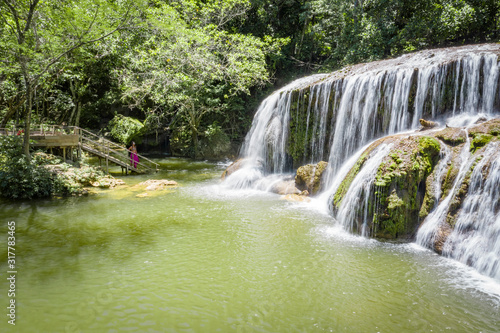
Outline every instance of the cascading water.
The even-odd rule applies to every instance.
[[[466,174],[474,161],[472,158],[469,150],[470,142],[466,135],[467,140],[460,153],[460,167],[452,187],[448,194],[437,207],[434,211],[430,213],[419,230],[416,237],[416,243],[425,247],[434,247],[439,233],[442,232],[441,227],[448,212],[451,200],[454,198],[457,188],[461,185]]]
[[[364,236],[369,236],[368,228],[367,227],[368,209],[371,189],[373,188],[375,181],[375,176],[382,160],[390,151],[392,147],[392,144],[382,144],[374,150],[366,163],[354,179],[352,184],[343,199],[337,214],[336,217],[345,228],[351,231],[355,227]],[[357,225],[356,220],[356,215],[359,210],[363,211],[363,219],[361,225]]]
[[[379,200],[395,200],[388,206],[398,210],[398,219],[392,227],[396,235],[401,230],[411,234],[411,230],[403,229],[396,222],[408,217],[411,206],[405,206],[403,198],[411,201],[411,205],[423,205],[422,211],[412,211],[421,227],[413,232],[418,244],[432,248],[440,241],[443,254],[468,264],[487,275],[499,279],[500,273],[500,165],[498,143],[492,142],[487,150],[480,152],[484,158],[474,169],[477,157],[473,152],[471,140],[464,126],[474,125],[480,118],[492,119],[500,110],[500,68],[499,63],[500,45],[489,44],[448,49],[424,51],[394,59],[359,65],[329,74],[313,76],[298,80],[274,93],[261,103],[242,148],[242,167],[225,179],[224,186],[228,188],[269,190],[282,176],[305,164],[328,160],[328,167],[323,176],[323,192],[318,194],[319,207],[329,207],[340,225],[366,236],[371,236],[381,223],[385,223],[392,217],[387,212],[375,217]],[[399,184],[400,188],[389,187],[380,192],[375,182],[376,175],[381,169],[381,161],[387,158],[394,141],[406,138],[415,145],[403,154],[416,154],[409,163],[416,163],[416,169],[435,158],[438,162],[429,170],[423,167],[419,174],[423,179],[405,189],[406,184]],[[462,127],[463,140],[450,145],[462,144],[460,150],[447,147],[444,143],[433,138],[438,148],[434,156],[422,161],[419,156],[427,153],[419,141],[423,136],[418,133],[402,135],[417,130],[421,118],[430,118],[453,128]],[[333,199],[351,169],[370,143],[386,135],[391,135],[387,141],[372,151],[352,181],[343,190],[342,199],[333,204]],[[447,221],[451,205],[456,204],[458,192],[466,197],[453,229]],[[454,165],[455,171],[450,188],[443,190],[444,183]],[[471,177],[468,193],[463,193],[464,179]],[[396,155],[392,161],[391,170],[398,169],[399,159]],[[431,174],[433,178],[426,186],[425,177]],[[423,196],[430,185],[431,191]]]
[[[359,148],[377,137],[417,128],[421,117],[438,117],[448,114],[482,113],[491,114],[500,108],[500,99],[497,95],[499,76],[498,56],[500,45],[485,45],[452,49],[425,51],[390,60],[360,65],[330,74],[312,76],[298,80],[274,93],[263,101],[256,114],[253,123],[242,148],[241,156],[249,161],[258,161],[265,173],[281,173],[293,170],[298,166],[323,160],[329,162],[327,181],[329,185],[342,164]],[[252,186],[250,182],[245,182],[246,186]]]
[[[470,179],[468,194],[463,204],[453,230],[443,247],[443,254],[475,268],[480,272],[500,281],[500,145],[497,141],[488,146],[481,161],[476,165]]]

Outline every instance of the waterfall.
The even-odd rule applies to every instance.
[[[451,200],[453,199],[456,194],[457,189],[462,183],[467,172],[471,167],[474,160],[471,156],[469,149],[470,145],[470,141],[467,134],[467,140],[460,153],[460,167],[452,187],[445,199],[441,201],[435,210],[430,213],[424,221],[417,234],[416,241],[419,245],[430,248],[434,247],[438,237],[442,231],[441,228],[449,208]]]
[[[346,229],[352,232],[355,227],[363,236],[369,236],[368,221],[368,209],[370,198],[371,189],[374,187],[375,180],[375,176],[382,160],[390,151],[392,147],[392,144],[381,144],[372,152],[367,161],[354,179],[349,189],[343,198],[339,209],[336,218]],[[357,224],[355,219],[358,211],[363,211],[363,220],[360,226]]]
[[[500,149],[499,142],[494,142],[488,146],[481,161],[475,167],[470,179],[468,194],[463,204],[454,228],[443,247],[444,255],[476,268],[480,272],[500,281]]]
[[[329,162],[327,177],[329,185],[341,166],[359,148],[378,137],[417,128],[421,117],[439,119],[446,115],[476,114],[480,113],[491,114],[500,108],[498,93],[499,70],[497,54],[500,46],[487,44],[479,46],[464,47],[452,49],[424,51],[394,59],[356,66],[329,74],[321,74],[300,79],[277,91],[263,101],[255,115],[253,123],[242,147],[241,156],[251,161],[259,161],[263,168],[263,173],[285,173],[307,163],[316,163],[322,160]]]
[[[328,209],[345,229],[365,236],[396,237],[402,232],[424,247],[433,248],[444,255],[472,266],[482,273],[500,280],[500,143],[491,134],[482,133],[492,141],[481,148],[478,159],[474,143],[476,133],[468,134],[468,128],[482,119],[497,117],[500,110],[500,44],[471,46],[423,51],[393,59],[352,66],[329,74],[319,74],[297,80],[270,95],[259,106],[241,150],[242,167],[225,178],[223,186],[233,189],[254,189],[267,191],[302,165],[328,161],[328,166],[322,177],[324,191],[319,194],[316,206]],[[442,127],[462,128],[459,141],[445,143],[447,138],[417,133],[421,118],[437,122]],[[432,161],[426,152],[421,140],[431,140]],[[418,170],[418,174],[407,177],[399,165]],[[385,171],[399,170],[384,183],[384,175],[376,174]]]

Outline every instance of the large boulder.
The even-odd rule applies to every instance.
[[[295,194],[299,194],[302,192],[296,188],[295,184],[295,180],[293,178],[291,179],[287,179],[276,182],[271,188],[271,192],[282,195]]]
[[[416,136],[400,135],[383,138],[377,141],[364,152],[340,185],[333,199],[333,207],[335,215],[339,212],[349,215],[353,219],[351,229],[355,232],[361,233],[375,237],[392,239],[397,238],[409,238],[413,237],[422,219],[428,214],[428,210],[420,212],[433,203],[428,202],[431,196],[426,185],[427,178],[432,172],[437,163],[440,150],[440,142],[431,136]],[[356,180],[356,176],[368,162],[381,144],[391,145],[389,151],[378,165],[375,177],[371,186],[364,185],[364,189],[355,195],[349,191],[350,187],[359,185],[367,180]],[[354,207],[350,207],[349,202],[353,200],[357,203]]]
[[[315,195],[321,190],[324,171],[326,170],[328,163],[326,162],[322,161],[316,164],[310,164],[299,167],[296,174],[295,179],[295,187],[301,191],[307,190],[311,195]]]
[[[235,172],[239,170],[244,164],[246,160],[242,158],[237,160],[228,166],[224,172],[222,173],[221,178],[223,180],[230,175]]]

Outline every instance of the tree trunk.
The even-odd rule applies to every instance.
[[[27,160],[30,160],[30,131],[32,107],[32,94],[31,85],[28,78],[26,77],[25,76],[26,88],[26,109],[24,135],[23,150]]]
[[[81,113],[81,105],[80,101],[78,101],[76,107],[76,116],[74,124],[74,126],[79,126],[80,117]]]
[[[198,145],[199,141],[198,138],[198,134],[196,130],[192,127],[192,137],[194,149],[194,159],[197,159],[198,157]]]

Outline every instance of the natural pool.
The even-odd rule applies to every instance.
[[[344,332],[500,332],[500,283],[476,274],[473,270],[410,244],[384,243],[349,235],[335,228],[332,218],[300,204],[282,201],[278,195],[224,190],[217,186],[224,165],[178,159],[158,159],[164,171],[148,177],[176,180],[181,186],[175,190],[143,198],[135,197],[142,192],[128,188],[99,191],[92,196],[18,202],[0,202],[0,218],[4,240],[7,236],[7,221],[16,221],[17,280],[16,284],[17,326],[7,324],[8,282],[2,277],[0,300],[4,311],[0,332]],[[2,244],[0,272],[4,277],[7,270],[7,248]],[[145,180],[148,176],[122,177],[131,186]]]

